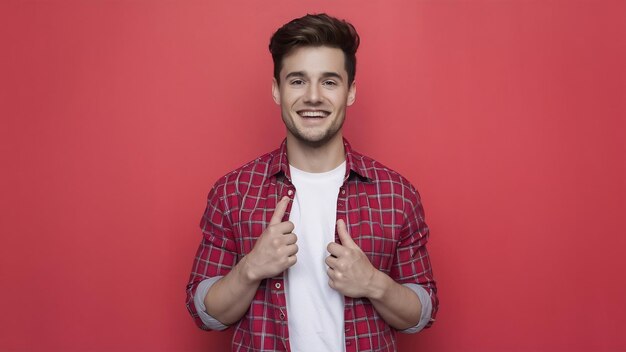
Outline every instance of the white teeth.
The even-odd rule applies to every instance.
[[[304,117],[323,117],[327,116],[327,113],[324,111],[303,111],[298,113]]]

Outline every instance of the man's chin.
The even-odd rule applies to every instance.
[[[330,142],[338,133],[332,134],[326,134],[318,136],[308,136],[301,134],[295,134],[293,135],[298,142],[311,148],[319,148],[324,146]]]

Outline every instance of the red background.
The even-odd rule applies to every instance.
[[[626,241],[626,2],[622,1],[280,1],[3,1],[0,5],[0,138],[1,144],[0,351],[208,351],[229,349],[230,333],[205,333],[196,328],[184,307],[185,287],[200,234],[198,225],[208,190],[219,176],[280,144],[285,132],[270,93],[272,66],[266,44],[278,25],[309,12],[326,12],[352,21],[362,36],[357,75],[357,102],[349,109],[345,132],[354,147],[405,174],[421,191],[432,235],[429,247],[440,292],[441,306],[437,324],[419,335],[400,336],[401,351],[626,351],[626,285],[624,272]]]

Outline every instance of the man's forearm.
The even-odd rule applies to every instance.
[[[225,276],[217,281],[209,290],[204,300],[207,312],[213,318],[226,325],[230,325],[240,320],[249,308],[260,283],[263,279],[273,277],[280,274],[296,263],[296,254],[298,249],[296,243],[297,237],[293,232],[295,225],[288,221],[282,221],[290,201],[289,196],[284,196],[277,204],[269,224],[257,240],[252,250],[240,260],[238,264]]]
[[[214,318],[225,325],[231,325],[240,320],[249,308],[252,301],[257,290],[261,280],[251,280],[247,274],[246,268],[247,264],[246,257],[244,257],[228,274],[216,282],[209,290],[204,300],[207,313]]]
[[[382,272],[377,271],[373,278],[370,287],[371,291],[368,297],[376,310],[389,325],[399,330],[404,330],[416,326],[420,320],[422,306],[418,297],[411,289],[399,284]]]

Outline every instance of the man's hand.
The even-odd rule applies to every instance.
[[[327,272],[329,279],[329,286],[344,295],[352,298],[367,297],[371,297],[373,293],[370,285],[378,271],[373,266],[365,254],[352,239],[343,220],[337,220],[337,230],[341,244],[332,242],[326,247],[330,254],[325,261],[329,268]]]
[[[282,219],[286,211],[290,198],[285,195],[278,203],[268,226],[257,240],[254,247],[246,257],[246,266],[245,270],[246,276],[250,281],[258,281],[276,276],[296,263],[296,254],[298,250],[296,243],[297,239],[296,235],[291,232],[294,230],[294,224],[288,221],[282,223]]]

